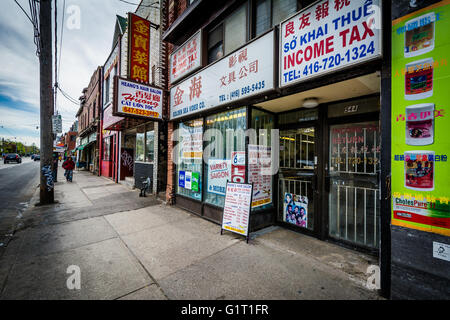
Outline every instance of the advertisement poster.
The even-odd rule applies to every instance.
[[[132,115],[147,118],[151,118],[162,119],[162,113],[163,91],[160,89],[138,83],[118,77],[116,77],[116,97],[115,110],[118,115]]]
[[[245,163],[245,151],[236,151],[231,153],[232,164],[231,171],[231,182],[238,183],[245,183],[245,176],[246,172]]]
[[[222,224],[222,228],[242,235],[247,236],[248,232],[249,217],[252,192],[252,185],[250,184],[226,183],[226,192]]]
[[[179,187],[184,188],[185,188],[185,171],[179,171],[179,182],[178,180]]]
[[[308,198],[305,196],[297,195],[289,193],[285,193],[283,204],[283,221],[302,227],[307,228],[308,214]]]
[[[450,0],[436,2],[430,6],[416,11],[393,21],[392,36],[392,197],[392,224],[405,227],[446,235],[450,235],[450,200],[448,154],[450,150],[450,137],[448,133],[450,126],[449,114],[450,72],[448,64],[448,55],[450,51],[450,38],[447,33],[450,28]]]
[[[192,174],[192,172],[188,171],[186,171],[185,174],[185,187],[183,188],[190,190],[191,190]]]
[[[226,189],[226,183],[231,180],[231,160],[215,159],[209,159],[208,164],[208,180],[207,178],[208,183],[207,187],[209,192],[221,195],[225,195]]]
[[[200,173],[198,172],[192,172],[191,190],[194,192],[199,192],[200,188],[199,187],[200,183],[199,178],[200,180]]]
[[[381,0],[370,0],[366,1],[356,0],[335,1],[325,0],[318,2],[295,15],[281,24],[280,33],[280,87],[288,86],[310,78],[328,73],[379,57],[381,53]]]
[[[201,160],[203,153],[203,128],[200,124],[200,126],[192,126],[194,127],[186,126],[180,127],[181,143],[181,156],[183,160]]]
[[[249,183],[253,183],[253,192],[252,207],[254,208],[272,203],[272,184],[271,161],[271,147],[259,145],[248,145],[249,172],[248,177]]]

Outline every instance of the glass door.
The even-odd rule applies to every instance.
[[[315,198],[317,182],[316,169],[317,164],[316,143],[316,130],[314,126],[287,130],[280,130],[280,154],[279,187],[279,197],[278,220],[288,223],[310,230],[314,230],[315,216]]]
[[[378,121],[371,121],[329,126],[329,166],[327,182],[329,191],[329,236],[336,239],[343,240],[362,246],[372,248],[378,248],[379,236],[379,223],[380,207],[379,202],[380,192],[378,180],[380,169],[380,134]]]

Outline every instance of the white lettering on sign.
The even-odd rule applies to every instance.
[[[381,56],[381,30],[376,27],[380,25],[381,14],[379,9],[381,4],[381,0],[369,0],[365,1],[355,0],[327,0],[321,1],[282,23],[280,30],[280,61],[279,65],[280,75],[280,88],[320,75],[330,72]]]

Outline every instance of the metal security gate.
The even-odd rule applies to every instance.
[[[360,246],[372,248],[378,248],[379,239],[380,193],[378,179],[380,168],[380,143],[378,121],[363,122],[329,126],[329,168],[328,172],[329,194],[329,209],[328,232],[330,237],[350,242]]]

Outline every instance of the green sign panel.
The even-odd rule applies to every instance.
[[[392,205],[392,224],[415,229],[447,235],[450,235],[450,173],[448,159],[450,151],[450,107],[450,75],[448,63],[448,56],[450,52],[450,1],[445,0],[393,21],[392,34]]]

